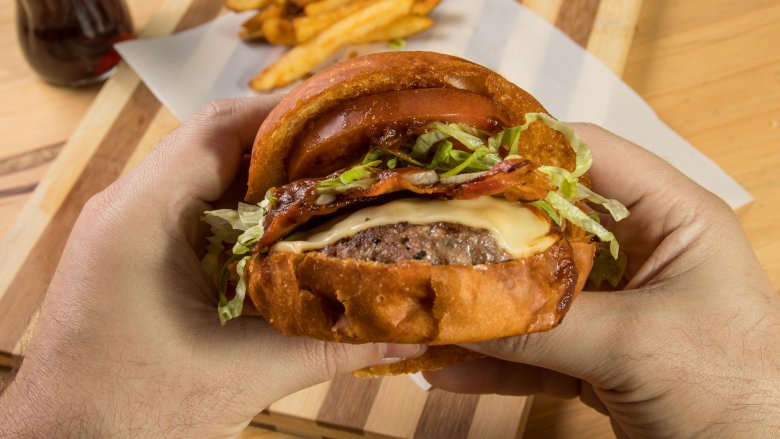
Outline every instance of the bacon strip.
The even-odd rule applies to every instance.
[[[275,189],[273,194],[278,201],[267,213],[264,224],[265,232],[255,247],[256,252],[275,243],[314,217],[332,214],[340,209],[361,203],[371,203],[386,195],[403,191],[449,199],[472,199],[481,196],[490,196],[501,195],[511,201],[531,201],[543,199],[552,188],[546,175],[536,172],[537,165],[526,159],[514,159],[501,162],[475,179],[459,184],[450,185],[439,183],[417,186],[408,181],[408,175],[426,171],[416,167],[382,170],[377,175],[378,181],[367,189],[354,188],[339,196],[331,203],[324,205],[315,204],[318,197],[316,191],[317,183],[327,178],[301,179]]]

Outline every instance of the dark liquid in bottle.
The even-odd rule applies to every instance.
[[[132,23],[127,9],[121,0],[17,0],[17,10],[18,30],[20,45],[31,67],[46,81],[54,84],[76,86],[88,84],[105,78],[119,61],[119,56],[113,49],[113,43],[132,38]]]

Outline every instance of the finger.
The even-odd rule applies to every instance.
[[[607,197],[617,199],[627,206],[631,213],[627,219],[615,224],[607,223],[607,227],[615,233],[628,258],[629,288],[638,287],[653,277],[669,262],[685,251],[690,252],[689,243],[697,240],[707,222],[715,218],[733,217],[732,212],[719,198],[697,184],[659,157],[640,147],[595,125],[587,124],[572,124],[576,131],[590,147],[593,154],[593,165],[590,172],[594,190]],[[667,239],[674,233],[681,235],[671,239]]]
[[[580,400],[586,405],[596,410],[601,413],[609,416],[609,412],[606,406],[603,401],[599,398],[592,384],[585,381],[580,381]]]
[[[619,200],[631,208],[644,200],[652,201],[667,197],[671,192],[682,192],[705,196],[710,193],[687,177],[658,156],[639,146],[596,125],[581,123],[570,124],[590,148],[593,155],[593,164],[590,170],[593,186],[602,195]],[[664,205],[668,205],[668,199],[663,199]]]
[[[316,340],[308,337],[297,337],[285,336],[272,329],[264,320],[257,318],[240,318],[230,322],[218,332],[210,333],[208,346],[210,358],[219,358],[233,370],[240,369],[240,380],[248,385],[254,398],[247,410],[250,417],[268,404],[297,391],[328,380],[339,374],[348,373],[372,365],[393,363],[420,355],[425,352],[426,345],[409,345],[376,343],[358,344],[346,344]]]
[[[458,364],[436,371],[424,373],[425,379],[436,388],[458,393],[517,395],[545,394],[562,398],[572,398],[580,395],[580,380],[551,370],[529,365],[510,362],[488,357],[480,360]]]
[[[635,330],[636,319],[631,310],[646,308],[644,295],[628,292],[583,292],[572,305],[563,322],[557,327],[550,331],[462,345],[464,347],[498,359],[540,367],[586,381],[603,388],[612,388],[619,384],[608,371],[621,370],[630,359],[628,354],[633,346],[631,337]]]
[[[219,198],[228,188],[238,171],[243,153],[250,148],[258,128],[266,116],[279,100],[279,96],[262,96],[253,98],[214,101],[205,106],[192,118],[164,139],[139,166],[139,173],[143,174],[146,190],[144,194],[168,205],[182,206],[194,201],[211,202]]]

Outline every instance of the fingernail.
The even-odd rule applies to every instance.
[[[379,346],[382,357],[384,363],[392,363],[416,357],[422,355],[428,347],[424,344],[380,344]]]

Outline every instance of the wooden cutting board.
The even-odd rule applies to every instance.
[[[114,77],[105,84],[88,112],[32,195],[13,227],[0,245],[0,367],[11,365],[24,350],[25,340],[34,324],[36,314],[73,223],[87,199],[104,188],[138,162],[163,135],[178,125],[178,121],[167,111],[128,67],[122,64]],[[507,438],[521,436],[531,400],[516,397],[457,395],[439,391],[423,392],[405,376],[365,381],[342,377],[291,396],[273,405],[255,418],[253,425],[320,437],[386,437]],[[622,72],[642,0],[523,0],[523,4],[552,23],[604,62],[618,74]],[[144,37],[162,36],[189,28],[212,19],[222,11],[220,0],[166,0],[139,36]]]

